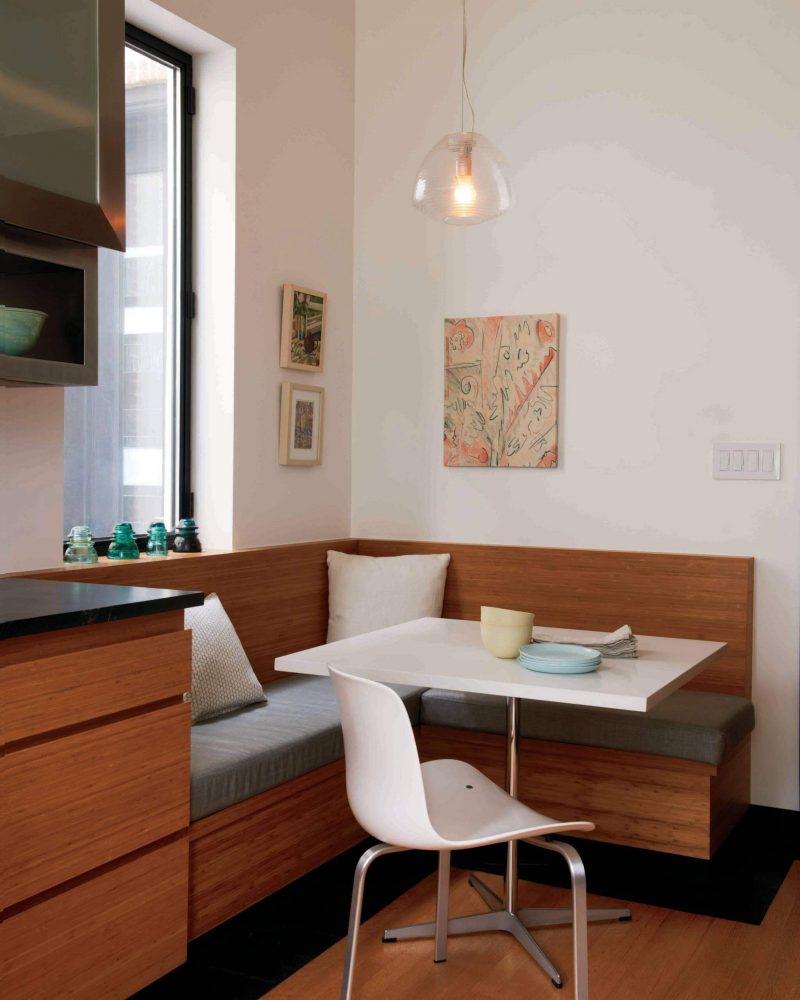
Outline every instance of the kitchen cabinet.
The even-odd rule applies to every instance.
[[[87,1000],[126,997],[185,961],[188,936],[188,865],[190,709],[184,695],[191,685],[191,634],[183,628],[183,608],[203,603],[200,593],[10,578],[0,579],[0,784],[0,996],[9,1000],[34,1000],[66,995]]]

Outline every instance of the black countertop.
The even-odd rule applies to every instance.
[[[203,594],[198,592],[72,582],[60,582],[23,578],[0,578],[0,640],[92,624],[107,622],[201,605],[204,600]]]

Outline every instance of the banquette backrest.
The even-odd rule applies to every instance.
[[[613,630],[627,623],[635,633],[728,642],[728,652],[688,686],[749,697],[751,692],[754,559],[748,557],[437,543],[361,539],[359,543],[359,554],[378,556],[447,551],[451,554],[446,586],[443,613],[446,618],[479,619],[481,603],[535,611],[537,626]]]
[[[274,657],[325,642],[327,627],[327,584],[326,553],[328,549],[374,556],[444,552],[451,553],[443,611],[446,617],[478,619],[481,604],[534,610],[538,625],[610,630],[627,623],[637,633],[726,641],[729,651],[689,686],[749,697],[751,685],[754,559],[746,557],[695,555],[363,539],[340,539],[188,556],[173,556],[160,560],[62,568],[31,574],[39,577],[77,580],[217,592],[230,616],[259,677],[265,682],[275,679]]]

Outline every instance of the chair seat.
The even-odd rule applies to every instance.
[[[195,821],[342,758],[344,752],[338,705],[330,678],[291,676],[268,684],[264,689],[269,700],[193,725],[191,736],[191,820]],[[422,689],[408,686],[393,686],[404,702],[413,726],[418,724]]]
[[[701,691],[679,690],[646,713],[527,701],[521,704],[521,736],[529,738],[694,760],[717,766],[750,734],[755,724],[754,710],[751,701],[738,696]],[[505,701],[502,697],[429,688],[422,696],[421,723],[504,734],[506,727]]]
[[[481,772],[469,764],[460,760],[441,759],[422,763],[422,772],[426,803],[431,822],[439,836],[450,842],[450,849],[477,847],[502,841],[578,831],[588,832],[594,829],[594,823],[584,821],[562,822],[537,812],[509,795]]]

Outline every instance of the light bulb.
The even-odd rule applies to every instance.
[[[456,178],[456,185],[453,191],[453,211],[455,215],[465,217],[471,214],[477,200],[477,195],[472,176],[472,147],[468,144],[464,144],[457,157]]]
[[[453,198],[456,208],[464,209],[468,209],[474,206],[477,200],[477,193],[470,175],[466,176],[457,178],[457,182],[453,194]]]

